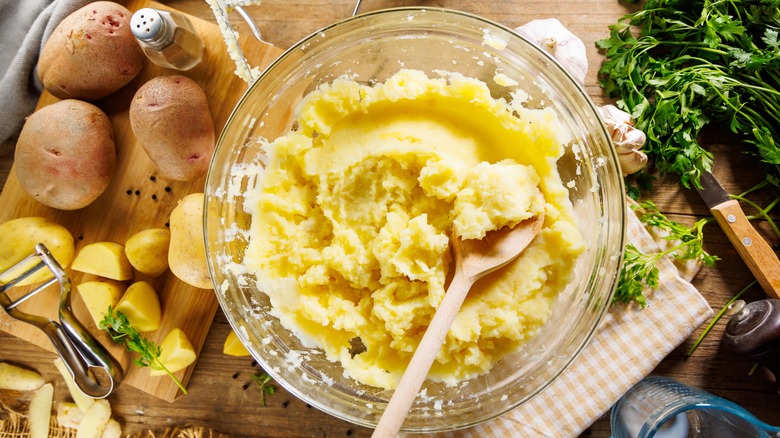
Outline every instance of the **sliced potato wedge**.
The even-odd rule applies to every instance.
[[[115,280],[122,281],[132,279],[133,273],[133,268],[126,256],[124,246],[120,244],[112,242],[97,242],[87,245],[80,250],[77,254],[71,265],[72,269],[77,271],[91,274]]]
[[[115,308],[125,292],[126,288],[125,284],[114,280],[106,279],[100,279],[86,282],[78,284],[77,289],[83,300],[97,328],[107,312],[109,307]]]
[[[132,284],[125,292],[119,301],[115,306],[116,310],[121,312],[127,316],[128,320],[133,327],[140,332],[149,332],[159,329],[161,318],[161,313],[160,302],[157,293],[149,283],[141,281]]]
[[[172,374],[185,368],[194,362],[196,358],[194,348],[184,332],[178,328],[174,328],[166,336],[160,345],[161,353],[159,360]],[[165,371],[152,369],[149,374],[152,376],[161,376],[166,375]]]
[[[227,355],[233,356],[237,356],[242,357],[251,355],[244,345],[241,342],[235,332],[231,330],[227,337],[223,346],[223,353]]]

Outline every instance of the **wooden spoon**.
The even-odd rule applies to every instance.
[[[543,214],[521,222],[513,228],[505,227],[499,230],[488,232],[483,239],[462,240],[455,236],[452,240],[456,263],[455,273],[444,297],[412,358],[374,432],[371,437],[395,437],[407,415],[449,330],[451,325],[472,285],[480,278],[512,261],[530,244],[541,228],[544,220]]]

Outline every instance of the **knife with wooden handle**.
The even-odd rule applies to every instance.
[[[780,298],[780,261],[774,251],[758,232],[752,226],[742,210],[738,201],[731,198],[711,173],[707,172],[702,172],[700,180],[702,188],[697,190],[702,198],[708,206],[712,214],[756,279],[769,297],[774,298]]]

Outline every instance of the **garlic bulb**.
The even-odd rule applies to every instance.
[[[646,134],[640,130],[635,128],[632,117],[627,113],[619,109],[613,105],[606,105],[599,108],[599,111],[612,138],[624,176],[635,173],[646,166],[648,159],[645,153],[640,150],[646,141]]]
[[[582,40],[568,30],[555,18],[533,20],[524,25],[513,29],[530,40],[552,55],[580,84],[584,84],[588,66],[586,48]]]

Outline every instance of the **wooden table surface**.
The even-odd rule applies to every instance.
[[[195,425],[234,437],[259,437],[369,436],[369,430],[346,423],[308,406],[283,390],[269,397],[264,408],[249,376],[257,369],[249,358],[228,357],[221,353],[222,343],[230,328],[221,310],[214,321],[189,386],[190,394],[172,403],[161,401],[131,387],[121,387],[111,399],[114,416],[124,424],[126,433],[133,434],[153,429],[158,435],[167,428]],[[590,64],[586,90],[597,104],[608,103],[597,84],[595,75],[602,58],[593,42],[608,35],[608,26],[636,6],[613,0],[566,1],[562,0],[441,0],[433,1],[363,0],[361,11],[399,6],[418,5],[458,9],[484,16],[514,28],[532,19],[555,17],[586,42]],[[780,426],[779,396],[768,380],[769,376],[762,369],[750,374],[753,364],[723,349],[721,337],[725,323],[724,319],[715,328],[692,357],[686,359],[685,353],[703,327],[660,363],[653,374],[669,376],[734,401],[768,423]],[[313,31],[352,14],[355,4],[354,0],[264,0],[261,6],[246,7],[259,24],[265,41],[286,49]],[[707,250],[721,258],[715,267],[703,269],[692,282],[716,311],[752,280],[751,274],[719,228],[713,224],[705,228]],[[740,193],[758,182],[760,175],[750,158],[741,153],[741,144],[724,144],[721,134],[710,134],[709,146],[716,156],[715,173],[729,192]],[[669,218],[688,224],[710,214],[696,193],[679,186],[673,176],[657,180],[655,192],[649,195]],[[52,364],[53,354],[0,332],[0,361],[11,361],[36,368],[53,382],[58,376]],[[195,16],[214,21],[207,4],[201,0],[171,0],[162,2]],[[4,185],[12,165],[15,137],[0,146],[0,188]],[[609,437],[609,421],[607,412],[583,434],[594,437]],[[778,241],[766,223],[755,223],[763,235],[775,246]],[[0,402],[23,409],[25,401],[0,393]],[[749,301],[764,298],[763,292],[755,286],[743,297]],[[752,199],[765,206],[775,195],[761,192]],[[58,379],[55,399],[65,399],[64,384]],[[236,14],[232,19],[241,33],[250,31]]]

